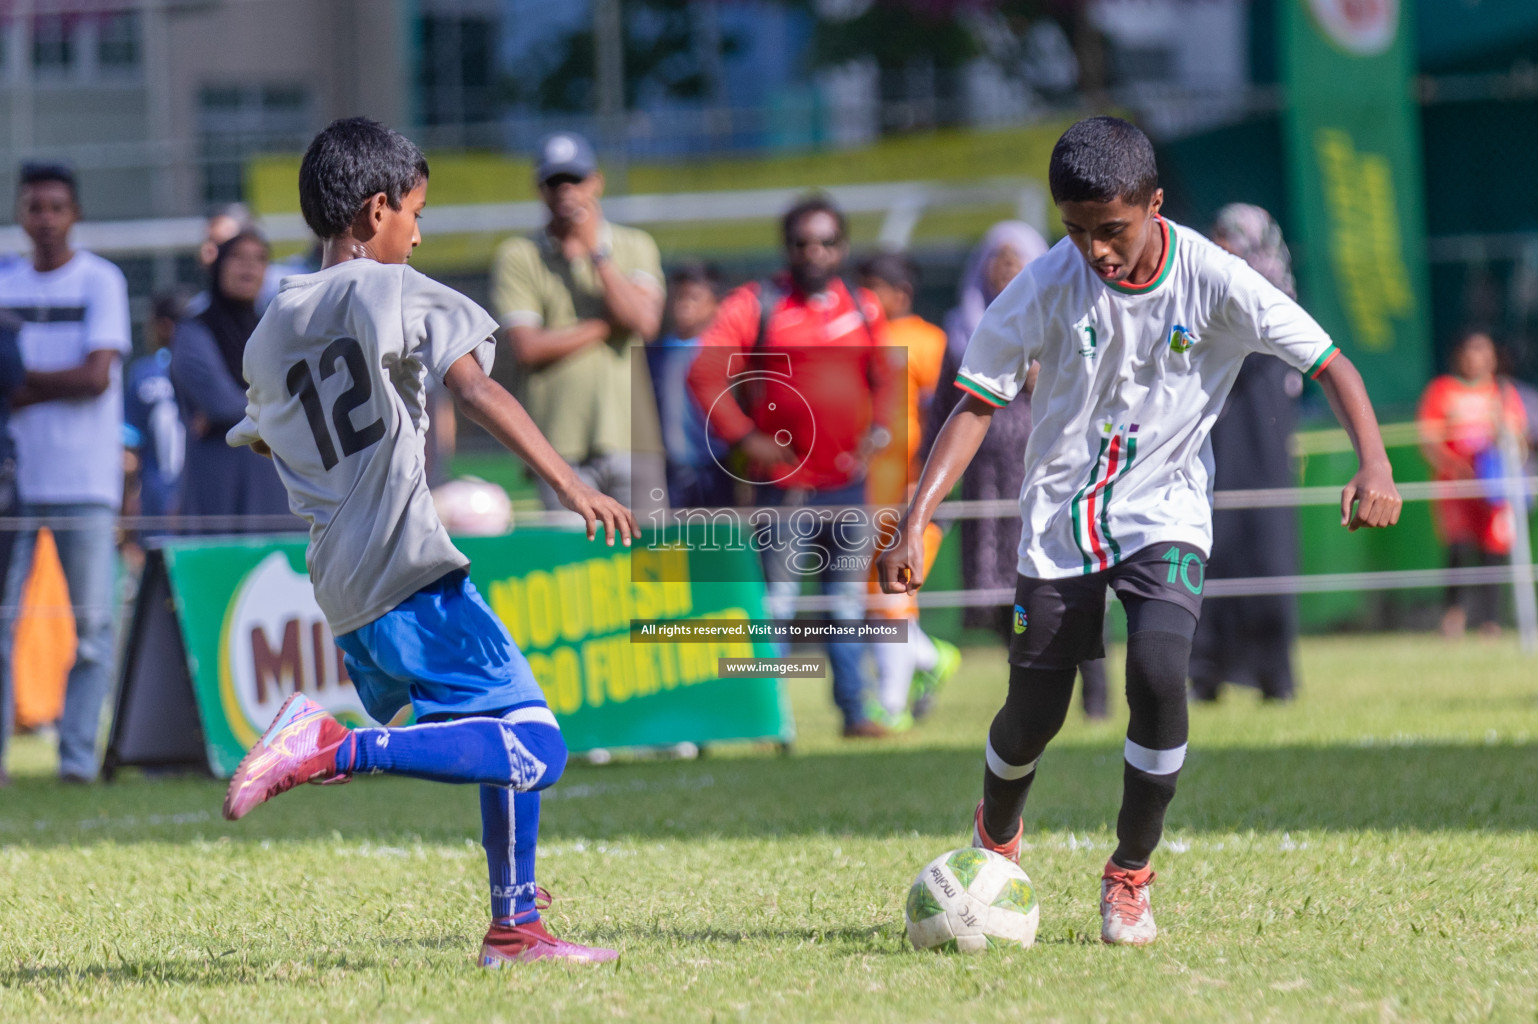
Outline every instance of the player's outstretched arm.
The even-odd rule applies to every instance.
[[[878,560],[879,579],[884,593],[913,593],[922,586],[924,567],[923,535],[937,508],[960,478],[979,448],[990,426],[995,407],[968,393],[957,404],[939,432],[921,474],[912,503],[898,527],[896,541]]]
[[[1387,527],[1397,523],[1402,509],[1402,500],[1392,479],[1392,472],[1376,418],[1360,374],[1342,353],[1330,361],[1319,378],[1333,411],[1351,439],[1358,458],[1359,469],[1343,490],[1341,500],[1341,524],[1353,531],[1361,527]]]
[[[458,359],[444,376],[444,383],[468,417],[486,429],[502,444],[520,458],[554,489],[565,506],[584,517],[588,539],[594,539],[599,526],[605,531],[607,544],[612,546],[618,536],[626,547],[640,531],[632,512],[617,501],[583,483],[550,444],[518,401],[484,373],[472,352]]]

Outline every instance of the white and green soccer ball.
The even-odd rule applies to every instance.
[[[1035,940],[1039,918],[1038,900],[1030,879],[1018,865],[991,851],[969,847],[946,852],[924,867],[908,892],[905,910],[907,934],[915,948],[975,953],[992,948],[1029,948]]]

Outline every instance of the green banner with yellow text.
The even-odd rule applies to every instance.
[[[1400,0],[1284,0],[1280,6],[1283,68],[1288,100],[1285,119],[1290,195],[1295,207],[1293,249],[1300,257],[1300,298],[1359,368],[1375,402],[1384,407],[1414,403],[1431,370],[1421,147],[1412,95],[1414,44],[1409,5]]]
[[[630,619],[761,619],[764,587],[756,554],[746,551],[614,550],[570,532],[528,530],[501,537],[457,539],[456,543],[471,560],[471,579],[524,651],[572,750],[700,743],[737,739],[792,740],[795,731],[780,682],[768,679],[719,679],[718,659],[775,655],[769,644],[749,642],[631,644]],[[290,693],[302,690],[351,725],[369,724],[314,597],[305,568],[303,540],[256,539],[170,542],[162,549],[174,613],[181,636],[210,766],[216,774],[229,775]],[[741,564],[698,566],[700,579],[732,582],[696,582],[688,567],[663,563],[667,560],[729,559]]]

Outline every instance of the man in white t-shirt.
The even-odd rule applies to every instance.
[[[994,411],[1020,394],[1033,361],[1041,366],[1031,400],[1036,423],[1026,447],[1015,621],[1008,695],[989,732],[982,800],[974,814],[974,844],[1018,860],[1025,800],[1041,753],[1066,719],[1077,663],[1104,655],[1101,638],[1107,587],[1114,589],[1128,612],[1127,689],[1130,712],[1117,846],[1101,877],[1102,938],[1109,944],[1143,944],[1157,934],[1148,897],[1152,855],[1187,748],[1186,677],[1211,540],[1211,428],[1247,354],[1266,352],[1317,378],[1354,443],[1361,467],[1341,494],[1342,526],[1384,527],[1397,522],[1401,504],[1362,378],[1308,313],[1246,265],[1196,233],[1158,216],[1162,201],[1152,146],[1139,130],[1121,119],[1097,116],[1071,126],[1054,148],[1048,178],[1068,236],[1023,271],[990,306],[969,344],[955,382],[967,394],[938,434],[897,545],[881,557],[881,581],[888,592],[914,591],[922,584],[924,528],[981,443]]]
[[[132,345],[125,277],[115,265],[89,252],[70,248],[69,234],[80,214],[75,178],[66,166],[28,164],[20,172],[17,219],[33,244],[32,259],[0,267],[0,310],[21,319],[20,348],[27,372],[24,385],[14,394],[10,430],[17,446],[17,490],[22,514],[49,520],[68,586],[78,637],[77,656],[68,678],[63,715],[59,723],[60,774],[65,781],[90,782],[97,773],[96,745],[102,705],[110,687],[114,649],[114,517],[121,504],[123,471],[121,361]],[[19,530],[4,589],[4,607],[17,607],[31,566],[37,528]],[[5,708],[0,746],[9,734],[13,714],[9,683],[14,618],[8,614],[0,622],[0,701]]]

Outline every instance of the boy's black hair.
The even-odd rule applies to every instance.
[[[1481,323],[1476,322],[1463,325],[1454,336],[1449,351],[1455,353],[1475,337],[1482,336],[1490,339],[1494,343],[1495,333],[1489,326]]]
[[[67,165],[60,163],[27,162],[22,164],[18,176],[18,195],[23,188],[33,185],[48,182],[57,182],[66,186],[71,196],[71,200],[78,205],[78,186],[74,171]]]
[[[299,173],[300,206],[307,225],[322,240],[344,234],[365,202],[375,194],[384,193],[393,209],[399,210],[404,196],[428,177],[428,163],[418,147],[399,133],[370,118],[358,117],[336,120],[315,137],[304,156]]]
[[[914,260],[905,253],[893,252],[881,252],[866,259],[859,266],[858,273],[861,278],[873,278],[912,294],[917,291],[919,280],[919,270]]]
[[[1149,202],[1158,186],[1158,173],[1153,147],[1144,133],[1127,121],[1109,116],[1098,116],[1080,120],[1068,128],[1056,143],[1049,163],[1049,185],[1054,202],[1109,202],[1119,199],[1131,205],[1143,206]]]
[[[1490,340],[1496,349],[1498,365],[1500,363],[1503,346],[1497,342],[1494,330],[1488,325],[1475,321],[1461,326],[1453,336],[1445,355],[1449,370],[1455,372],[1457,368],[1457,360],[1462,349],[1475,337],[1484,337]]]
[[[718,267],[711,263],[695,260],[689,260],[676,265],[667,276],[670,288],[685,284],[699,284],[708,288],[718,297],[722,289],[722,276]]]
[[[827,213],[836,219],[840,241],[848,240],[848,224],[846,216],[830,197],[823,194],[813,193],[796,202],[782,217],[782,239],[787,248],[790,244],[792,232],[803,219],[817,213]]]

